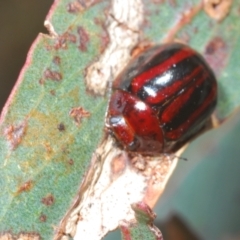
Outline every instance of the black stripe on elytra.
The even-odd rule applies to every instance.
[[[182,51],[183,48],[182,45],[176,44],[172,45],[174,46],[170,46],[166,48],[165,49],[160,51],[160,52],[155,54],[148,62],[148,63],[144,65],[141,69],[141,72],[137,75],[139,75],[144,72],[147,71],[152,68],[163,63],[167,60],[171,58],[178,52]]]
[[[152,79],[148,82],[144,84],[144,85],[138,93],[137,96],[143,101],[150,97],[144,88],[151,88],[155,93],[162,91],[163,89],[171,87],[172,84],[177,80],[181,81],[182,80],[187,76],[191,74],[199,65],[199,58],[194,55],[192,56],[187,58],[177,63],[176,64],[175,66],[171,66],[168,70]],[[170,96],[165,100],[167,101],[168,99],[173,97],[174,96]],[[166,76],[168,76],[169,77],[166,83]],[[191,79],[188,84],[191,84]],[[181,87],[184,88],[186,84]],[[176,92],[174,95],[177,94]],[[162,82],[161,80],[162,77]]]
[[[165,48],[163,44],[163,46],[156,46],[151,48],[147,50],[141,54],[134,60],[130,63],[128,67],[124,70],[120,76],[119,84],[119,88],[124,90],[127,91],[131,92],[131,83],[133,78],[154,67],[161,64],[178,52],[182,50],[184,46],[180,44],[172,44],[174,45],[170,45]]]
[[[213,83],[211,78],[207,77],[200,86],[197,87],[194,85],[190,87],[195,87],[195,89],[191,95],[186,103],[182,105],[182,106],[179,110],[179,114],[178,114],[173,118],[171,122],[167,123],[163,126],[162,126],[166,132],[170,131],[175,130],[188,120],[193,113],[193,112],[198,111],[199,106],[201,106],[207,98],[208,96],[211,92],[213,86],[212,83]],[[199,119],[197,120],[203,119],[210,114],[213,108],[211,101],[206,107],[203,112],[202,111],[197,119]],[[194,122],[189,124],[191,126]]]

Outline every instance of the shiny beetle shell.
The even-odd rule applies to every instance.
[[[217,85],[215,77],[212,71],[201,55],[186,45],[175,43],[155,46],[138,55],[130,63],[117,78],[113,85],[113,92],[109,103],[108,120],[110,130],[123,148],[129,151],[148,154],[169,153],[175,150],[198,132],[204,125],[212,113],[216,105],[217,99]]]

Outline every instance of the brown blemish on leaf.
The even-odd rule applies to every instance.
[[[189,24],[202,8],[203,4],[201,0],[200,3],[198,5],[190,7],[189,9],[185,10],[186,11],[182,13],[179,19],[173,27],[172,27],[163,41],[164,42],[166,43],[171,42],[174,40],[175,36],[180,30],[182,28],[186,25]]]
[[[100,26],[102,29],[101,33],[100,34],[100,52],[103,53],[103,52],[106,48],[108,45],[110,41],[109,35],[105,25],[105,23],[102,19],[98,18],[95,18],[94,21],[95,24]]]
[[[212,18],[218,21],[222,21],[229,13],[232,5],[232,0],[204,0],[204,9],[207,14]]]
[[[47,196],[42,198],[41,202],[45,205],[47,206],[51,206],[54,202],[55,200],[53,195],[52,194],[48,194]]]
[[[106,48],[108,45],[110,41],[110,39],[107,31],[102,31],[100,37],[100,41],[101,39],[100,44],[100,52],[103,53],[103,52]]]
[[[210,41],[206,47],[205,52],[205,54],[210,55],[212,55],[219,51],[219,49],[221,49],[225,48],[225,44],[223,40],[219,37],[215,37],[214,39]]]
[[[51,95],[55,96],[56,94],[55,90],[51,90],[50,93]]]
[[[85,10],[85,9],[90,7],[100,1],[98,0],[92,0],[84,1],[80,0],[76,0],[72,2],[67,5],[67,11],[70,13],[74,14],[79,13]]]
[[[59,56],[55,56],[53,60],[53,61],[56,65],[60,65],[61,61],[61,58]]]
[[[15,235],[11,233],[3,233],[1,234],[0,232],[0,240],[40,240],[41,238],[41,236],[39,234],[31,232],[30,233],[26,232],[22,233],[21,233],[17,235]]]
[[[47,216],[46,215],[42,213],[39,218],[39,221],[42,222],[46,222],[47,220]]]
[[[69,113],[70,117],[72,117],[78,126],[79,125],[80,125],[82,121],[83,118],[87,118],[90,117],[90,112],[86,111],[83,107],[75,107],[77,108],[72,108]]]
[[[65,35],[65,34],[62,35],[55,38],[55,42],[53,46],[51,45],[47,45],[46,48],[48,51],[52,51],[52,49],[57,50],[61,49],[66,50],[67,48],[67,39]]]
[[[87,51],[87,46],[89,42],[90,38],[89,40],[89,36],[88,34],[84,28],[80,26],[80,28],[79,26],[77,30],[79,37],[79,47],[78,45],[79,50],[83,51],[83,52]]]
[[[75,35],[68,32],[66,32],[60,36],[56,39],[56,41],[54,45],[55,50],[62,49],[67,49],[67,45],[69,42],[72,43],[76,43],[76,37]]]
[[[83,1],[79,2],[81,1],[76,1],[69,3],[67,6],[67,10],[69,13],[73,13],[74,14],[82,12],[86,7],[86,3]]]
[[[22,193],[23,192],[29,192],[33,187],[33,181],[31,180],[29,180],[25,182],[21,184],[20,184],[16,192],[16,195],[18,195]]]
[[[224,40],[220,37],[215,37],[206,45],[204,55],[205,58],[208,63],[217,75],[218,74],[219,74],[222,69],[224,69],[228,59],[228,51],[227,46]]]
[[[39,80],[39,84],[42,85],[46,82],[45,81],[44,78],[40,78]]]
[[[71,33],[67,34],[67,40],[72,43],[76,43],[76,36],[73,34],[69,34]]]
[[[48,70],[47,68],[44,72],[44,78],[49,79],[54,81],[58,81],[62,80],[62,74],[56,71],[53,71],[48,68]]]
[[[152,0],[153,3],[158,4],[163,4],[167,1],[166,0]],[[168,3],[173,7],[176,7],[177,3],[176,5],[176,0],[167,0]]]
[[[74,163],[73,159],[69,159],[68,162],[69,165],[74,165]]]
[[[155,4],[161,4],[165,3],[166,0],[153,0],[151,1]]]
[[[60,123],[60,125],[59,123],[57,127],[59,131],[65,131],[65,125],[63,123]]]
[[[20,124],[15,126],[13,125],[8,126],[4,131],[4,135],[9,143],[12,150],[16,149],[17,147],[21,142],[23,138],[26,133],[27,127],[27,121],[25,120]]]

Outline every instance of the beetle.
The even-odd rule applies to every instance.
[[[110,131],[124,149],[133,152],[152,155],[162,153],[170,153],[176,150],[199,132],[204,126],[215,108],[217,101],[217,83],[213,72],[201,55],[187,45],[176,43],[157,45],[146,50],[131,61],[127,67],[119,74],[113,84],[113,92],[110,99],[107,117]]]

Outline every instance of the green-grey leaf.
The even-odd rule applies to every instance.
[[[11,231],[14,235],[23,232],[32,232],[44,239],[51,239],[54,230],[65,213],[77,191],[92,154],[101,138],[104,124],[104,117],[107,104],[107,97],[98,97],[87,93],[84,81],[84,70],[100,52],[101,40],[100,35],[102,30],[101,26],[94,24],[94,20],[98,13],[103,11],[106,6],[106,2],[100,3],[85,9],[77,14],[67,13],[67,6],[71,1],[57,1],[52,9],[53,13],[53,23],[55,30],[60,36],[56,39],[41,35],[37,38],[32,48],[27,61],[6,110],[6,114],[2,114],[0,145],[1,190],[0,197],[0,232]],[[89,41],[84,43],[84,50],[80,47],[78,30],[80,26],[88,36]]]

